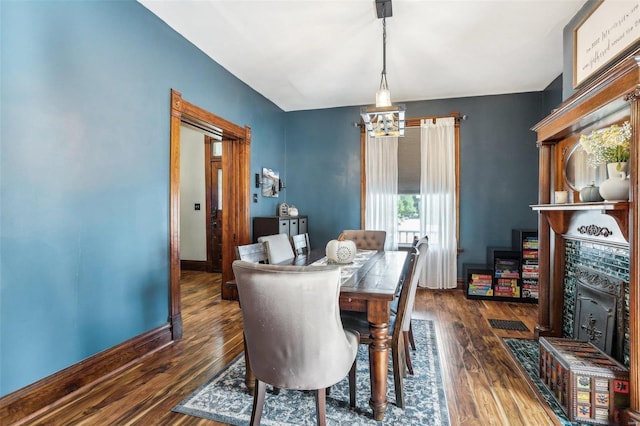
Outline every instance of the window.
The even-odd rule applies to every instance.
[[[421,203],[420,186],[420,173],[421,165],[420,140],[421,136],[420,123],[421,119],[431,119],[435,117],[408,118],[404,137],[398,139],[398,230],[396,240],[399,246],[409,246],[413,243],[414,237],[420,237],[420,207]],[[459,114],[453,113],[448,116],[456,117],[456,132],[455,136],[456,152],[455,156],[456,168],[456,215],[457,221],[456,237],[459,242]],[[361,226],[365,227],[366,191],[366,176],[362,176],[361,201],[362,209],[361,220]],[[364,131],[361,138],[362,160],[362,174],[366,170],[364,165],[366,133]],[[435,233],[439,232],[434,226],[427,226],[426,232],[432,240],[437,240]]]

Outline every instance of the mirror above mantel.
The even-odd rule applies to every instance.
[[[589,165],[587,161],[587,154],[580,143],[576,143],[570,150],[566,158],[563,171],[565,182],[571,189],[578,192],[582,189],[593,184],[598,187],[607,177],[606,166],[603,164],[596,168]]]
[[[629,120],[630,109],[628,104],[622,104],[611,111],[607,109],[605,117],[601,114],[596,114],[588,120],[581,121],[578,127],[574,132],[557,145],[562,151],[561,165],[558,161],[557,166],[561,171],[564,188],[557,189],[570,189],[575,192],[574,201],[578,203],[579,199],[578,193],[584,188],[591,185],[598,186],[607,179],[607,171],[605,163],[595,168],[589,164],[587,151],[586,152],[580,142],[581,135],[587,135],[595,130],[604,129],[614,125],[622,126],[623,122]]]

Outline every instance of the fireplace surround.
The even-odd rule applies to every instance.
[[[599,339],[611,328],[609,348],[616,358],[629,369],[629,408],[622,413],[621,424],[640,425],[640,293],[638,288],[640,271],[640,204],[640,171],[638,167],[640,152],[640,45],[614,63],[604,72],[585,84],[532,129],[536,132],[539,157],[539,181],[538,204],[531,206],[538,214],[540,295],[538,307],[538,322],[535,333],[537,337],[570,337],[585,335]],[[579,189],[570,186],[564,175],[566,158],[579,141],[580,135],[629,120],[632,128],[629,174],[630,189],[628,202],[609,202],[552,204],[552,195],[557,191],[569,190],[569,200],[579,200]],[[593,310],[586,309],[595,297],[615,306]],[[605,291],[601,284],[612,282],[610,291]]]

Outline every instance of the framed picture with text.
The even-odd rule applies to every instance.
[[[574,43],[573,66],[573,87],[576,88],[599,71],[619,57],[640,41],[640,0],[601,0],[595,6],[575,28],[573,36]]]

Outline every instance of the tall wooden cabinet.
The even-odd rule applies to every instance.
[[[565,253],[565,248],[572,240],[592,245],[601,243],[608,244],[610,239],[620,237],[614,241],[614,246],[628,248],[629,255],[628,310],[628,336],[630,379],[630,408],[623,413],[622,424],[640,424],[640,293],[638,288],[640,269],[640,239],[639,228],[640,173],[638,169],[640,138],[640,46],[632,54],[628,55],[579,90],[533,128],[537,133],[537,143],[539,150],[539,202],[531,208],[539,213],[539,312],[536,336],[558,336],[562,331],[565,271],[565,260],[571,253]],[[629,162],[630,184],[630,197],[628,202],[578,203],[578,192],[568,186],[564,175],[567,156],[581,135],[628,119],[632,126],[631,157]],[[557,190],[571,190],[574,202],[566,204],[552,204],[552,194]]]

